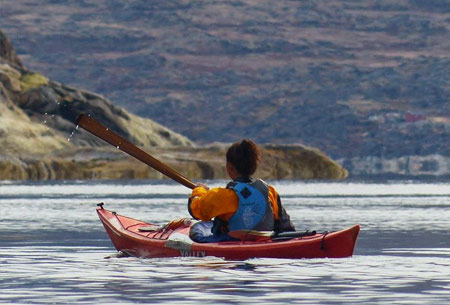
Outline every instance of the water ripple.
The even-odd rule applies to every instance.
[[[360,222],[362,228],[354,256],[350,258],[298,260],[280,259],[252,259],[245,261],[226,261],[219,258],[177,258],[163,259],[109,258],[115,251],[95,213],[95,203],[104,201],[107,207],[126,215],[161,224],[175,217],[187,216],[186,205],[187,192],[184,187],[158,182],[130,184],[107,183],[91,184],[72,182],[63,184],[51,183],[0,183],[0,208],[2,212],[0,226],[0,303],[17,304],[133,304],[137,303],[158,304],[436,304],[447,304],[450,297],[450,238],[448,230],[449,195],[444,195],[442,184],[398,184],[394,185],[370,184],[277,183],[280,194],[287,193],[282,199],[297,228],[334,230]],[[213,181],[212,186],[223,182]]]

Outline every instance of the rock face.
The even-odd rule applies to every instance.
[[[108,126],[117,133],[136,144],[144,147],[181,145],[188,146],[192,144],[187,138],[175,133],[155,122],[135,116],[116,106],[100,95],[67,86],[50,80],[44,76],[24,69],[6,36],[0,32],[0,53],[4,57],[0,57],[0,135],[2,135],[0,142],[2,152],[11,153],[26,156],[33,154],[44,154],[63,149],[69,149],[81,146],[103,146],[108,145],[82,131],[77,131],[74,122],[79,113],[86,113],[91,115]]]
[[[19,69],[23,68],[23,67],[22,63],[14,50],[14,49],[11,43],[4,33],[0,31],[0,58],[10,65],[13,66],[18,67]]]
[[[223,146],[212,148],[195,148],[192,142],[185,137],[170,130],[155,122],[132,114],[117,106],[98,94],[64,85],[51,80],[40,74],[25,69],[5,35],[0,30],[0,179],[16,180],[85,179],[163,178],[161,174],[126,156],[121,152],[84,131],[77,129],[74,122],[79,113],[87,113],[134,144],[160,155],[162,160],[193,178],[199,179],[226,178],[223,157],[225,152]],[[271,147],[266,148],[267,162],[259,174],[266,178],[312,178],[335,179],[345,178],[347,173],[344,168],[316,150],[300,146],[295,148]]]
[[[63,151],[53,156],[36,158],[30,157],[21,159],[10,156],[0,156],[0,178],[8,180],[49,180],[62,179],[66,180],[81,179],[169,179],[155,170],[130,157],[125,156],[122,152],[113,149],[103,148],[84,148],[86,149]],[[348,173],[343,167],[315,149],[301,146],[269,146],[262,146],[264,163],[259,167],[255,176],[265,179],[345,179]],[[225,147],[223,145],[199,148],[189,147],[173,148],[149,148],[150,153],[182,174],[192,180],[207,179],[228,179],[225,169]]]

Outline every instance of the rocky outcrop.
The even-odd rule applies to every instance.
[[[38,73],[24,69],[7,38],[0,32],[0,86],[0,180],[105,179],[160,179],[165,178],[160,173],[127,156],[123,153],[75,126],[75,120],[78,114],[87,113],[134,144],[148,150],[159,159],[193,179],[210,179],[227,178],[224,167],[224,157],[226,146],[218,145],[197,149],[194,144],[185,137],[172,131],[157,123],[132,114],[116,106],[100,95],[88,91],[75,88],[53,81]],[[291,179],[304,178],[341,179],[346,177],[347,173],[345,169],[317,150],[301,146],[269,146],[264,147],[265,162],[259,169],[258,176],[268,179]]]
[[[11,43],[5,34],[1,31],[0,32],[0,62],[3,61],[8,64],[12,66],[16,67],[20,69],[23,68],[22,62],[21,62],[14,49]]]
[[[177,145],[188,146],[193,145],[188,139],[150,120],[138,117],[113,104],[100,95],[68,86],[55,82],[40,74],[28,70],[23,67],[6,36],[0,32],[0,99],[0,137],[1,152],[24,156],[35,154],[51,154],[56,150],[73,148],[82,146],[87,147],[93,147],[106,146],[107,144],[85,132],[76,130],[75,120],[79,113],[88,113],[124,137],[137,145],[145,147],[160,146],[164,147]]]
[[[157,171],[115,149],[101,148],[87,148],[83,149],[61,151],[57,154],[38,158],[31,156],[27,158],[20,158],[9,156],[0,156],[0,179],[7,180],[54,180],[61,179],[65,180],[82,179],[169,179]],[[264,179],[343,179],[347,177],[347,171],[337,163],[331,160],[324,154],[314,149],[300,146],[284,146],[262,145],[263,162],[255,175]],[[190,179],[197,181],[207,179],[229,179],[225,169],[225,145],[200,148],[189,147],[153,148],[148,152]]]
[[[0,154],[20,156],[24,156],[32,154],[42,154],[49,153],[56,150],[68,148],[72,146],[65,138],[60,131],[46,127],[45,124],[34,121],[18,106],[13,102],[15,94],[13,90],[20,89],[19,80],[15,77],[21,74],[10,66],[0,63]],[[8,91],[8,87],[13,89]]]
[[[19,107],[28,113],[30,117],[36,121],[43,122],[49,127],[54,129],[64,131],[67,135],[76,130],[74,123],[77,116],[81,113],[89,114],[125,138],[134,143],[143,147],[183,145],[188,146],[193,144],[186,138],[173,132],[159,124],[147,119],[142,118],[132,114],[119,107],[115,106],[105,98],[97,94],[63,85],[49,80],[49,82],[36,88],[32,88],[22,93],[19,100]],[[105,145],[104,143],[81,131],[80,134],[70,140],[76,145],[95,146]]]

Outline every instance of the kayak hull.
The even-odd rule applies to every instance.
[[[179,227],[175,229],[159,230],[155,232],[147,232],[139,231],[151,224],[117,214],[99,206],[97,210],[98,215],[115,248],[120,251],[132,256],[143,258],[178,257],[198,257],[213,256],[231,260],[243,260],[251,258],[286,258],[290,259],[311,258],[340,258],[352,256],[360,229],[359,224],[343,230],[327,233],[320,233],[310,236],[305,236],[284,241],[273,241],[269,239],[261,241],[231,241],[216,243],[201,243],[193,242],[189,237],[189,225]]]

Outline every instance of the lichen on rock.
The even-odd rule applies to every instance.
[[[21,89],[22,93],[24,93],[31,89],[36,88],[47,85],[49,81],[49,79],[42,75],[37,73],[26,73],[21,75],[20,80]]]

